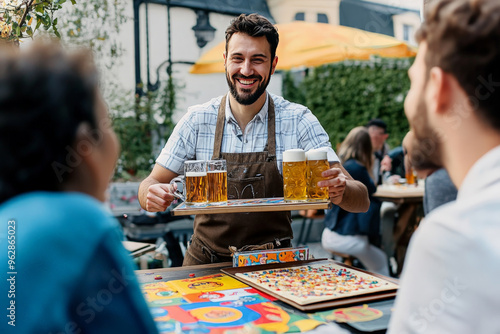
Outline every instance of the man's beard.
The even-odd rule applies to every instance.
[[[410,160],[413,166],[417,169],[439,169],[443,167],[442,156],[442,143],[439,135],[429,124],[425,102],[422,95],[419,99],[418,103],[416,116],[411,124],[414,135],[414,142],[409,144],[412,145]]]
[[[236,75],[232,77],[233,81],[230,79],[226,71],[226,78],[230,91],[231,95],[236,99],[236,101],[242,105],[250,105],[256,102],[265,91],[270,81],[270,74],[266,81],[262,82],[258,85],[257,90],[252,95],[251,90],[247,89],[241,89],[241,93],[238,92],[236,85],[237,78],[246,79],[257,79],[258,81],[262,80],[262,76],[251,76],[247,77],[240,75],[236,76]]]

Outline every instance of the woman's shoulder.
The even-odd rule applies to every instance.
[[[74,233],[80,231],[87,231],[92,230],[95,234],[100,230],[107,230],[111,228],[115,228],[117,223],[105,209],[102,203],[88,195],[76,192],[32,192],[17,196],[7,201],[0,206],[0,217],[8,217],[15,220],[22,221],[29,229],[33,233],[48,231],[60,233]]]
[[[350,172],[350,170],[354,170],[358,171],[367,170],[365,166],[364,166],[358,161],[354,159],[349,159],[342,164],[345,169]]]

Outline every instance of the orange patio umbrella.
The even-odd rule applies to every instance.
[[[322,23],[312,23],[300,21],[276,25],[279,33],[280,39],[276,54],[279,58],[276,70],[288,70],[295,67],[303,66],[312,67],[324,64],[351,59],[356,60],[367,60],[372,56],[399,58],[415,56],[416,50],[405,43],[390,36],[369,32],[353,28]],[[204,54],[200,58],[190,69],[190,73],[201,74],[224,72],[223,55],[225,51],[225,41],[222,41]]]

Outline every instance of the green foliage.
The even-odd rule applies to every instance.
[[[118,117],[113,120],[114,129],[119,139],[122,148],[120,157],[118,162],[117,177],[126,177],[127,174],[134,176],[138,170],[149,170],[154,158],[151,151],[151,145],[152,127],[150,123],[144,122],[138,122],[135,117]]]
[[[407,71],[414,59],[383,59],[377,58],[367,62],[346,62],[326,65],[315,68],[307,74],[303,80],[294,80],[294,74],[287,72],[284,79],[283,86],[284,97],[289,100],[306,105],[317,117],[329,135],[334,148],[341,143],[349,131],[356,126],[365,125],[371,118],[380,118],[387,122],[389,135],[388,143],[392,147],[400,145],[403,138],[409,128],[407,120],[404,114],[404,99],[409,89],[410,84]]]
[[[0,39],[6,40],[18,44],[21,39],[28,37],[32,38],[38,29],[43,26],[44,30],[60,38],[61,36],[58,30],[58,19],[54,16],[56,12],[62,9],[66,0],[47,0],[39,1],[31,0],[27,1],[17,0],[0,0]],[[76,0],[70,1],[75,6]]]
[[[157,154],[172,132],[174,125],[172,121],[172,114],[176,107],[176,91],[182,87],[176,85],[172,77],[170,77],[162,82],[158,91],[152,92],[147,92],[143,97],[137,97],[135,107],[131,110],[129,105],[126,102],[122,105],[116,107],[113,120],[114,128],[120,141],[122,149],[115,175],[115,179],[130,179],[131,176],[141,179],[148,175],[154,165]]]

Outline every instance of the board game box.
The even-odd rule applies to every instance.
[[[307,246],[302,247],[273,249],[251,251],[237,252],[233,254],[233,267],[238,267],[259,265],[264,264],[281,263],[305,260],[309,259],[309,250]]]

